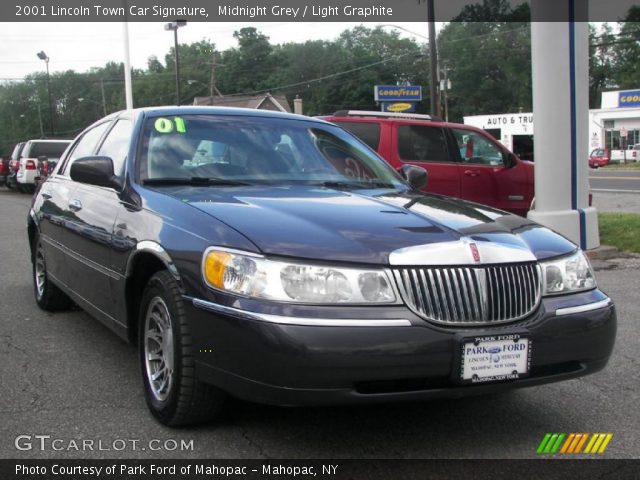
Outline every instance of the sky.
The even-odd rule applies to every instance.
[[[49,65],[51,72],[73,69],[78,72],[86,72],[92,67],[99,67],[110,61],[123,62],[123,24],[118,22],[102,23],[0,23],[0,81],[21,80],[26,74],[45,70],[44,62],[36,56],[37,52],[44,51],[50,59]],[[372,28],[383,23],[273,23],[210,23],[192,22],[178,30],[179,43],[191,43],[204,39],[214,42],[219,52],[237,46],[232,32],[251,25],[269,37],[272,44],[278,44],[322,39],[327,40],[335,38],[344,30],[363,25]],[[148,58],[155,54],[164,64],[164,56],[174,44],[173,32],[164,31],[164,23],[129,23],[130,51],[131,61],[133,68],[146,68]],[[428,36],[427,22],[395,23],[419,35],[414,35],[404,30],[384,27],[391,31],[396,30],[404,37],[413,38],[421,43],[425,43]]]

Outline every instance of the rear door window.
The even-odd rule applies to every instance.
[[[448,150],[446,137],[442,128],[417,125],[401,125],[398,129],[398,153],[400,158],[405,161],[418,162],[447,162],[451,160]]]
[[[15,146],[13,151],[11,157],[12,160],[16,160],[20,158],[20,155],[23,149],[25,144],[24,143],[20,143]]]
[[[380,126],[376,123],[350,122],[334,122],[356,136],[371,148],[377,151],[380,141]]]

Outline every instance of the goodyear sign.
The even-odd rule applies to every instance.
[[[422,100],[422,90],[421,86],[415,86],[375,85],[374,90],[375,100],[382,102],[414,102]]]
[[[635,90],[633,91],[625,91],[619,92],[619,99],[618,104],[620,108],[629,107],[640,107],[640,90]]]

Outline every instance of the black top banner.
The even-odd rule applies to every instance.
[[[0,3],[0,22],[155,22],[175,20],[184,20],[192,22],[421,22],[427,21],[427,0],[16,0]],[[528,21],[530,2],[549,4],[544,18],[536,18],[536,21],[618,21],[625,17],[631,7],[637,4],[636,0],[507,0],[517,14],[507,21]],[[495,18],[489,18],[485,12],[475,8],[482,0],[435,0],[435,21],[446,22],[457,19],[462,12],[466,21],[502,21]],[[571,18],[569,11],[573,9],[573,3],[587,6],[580,18]]]

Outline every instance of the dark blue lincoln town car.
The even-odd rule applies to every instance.
[[[606,365],[614,344],[617,320],[613,303],[597,286],[589,262],[576,246],[559,235],[524,218],[479,205],[418,191],[428,179],[424,168],[406,165],[395,171],[359,140],[335,125],[312,118],[252,110],[193,107],[166,107],[117,112],[90,126],[68,148],[52,175],[37,190],[28,221],[36,302],[45,310],[64,309],[74,302],[125,339],[137,345],[145,395],[150,410],[161,423],[175,426],[204,421],[216,416],[226,395],[278,405],[307,405],[414,400],[480,394],[573,378],[598,371]]]

